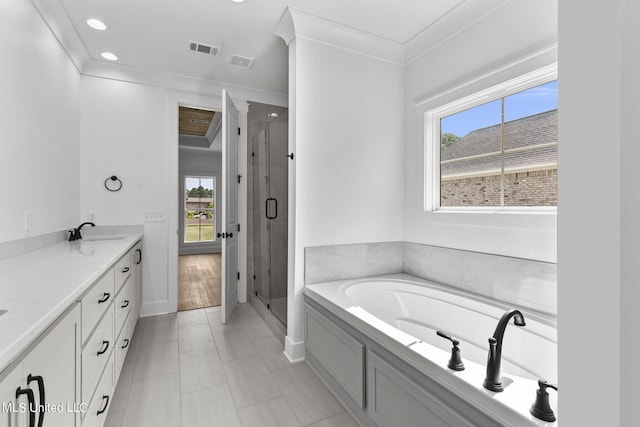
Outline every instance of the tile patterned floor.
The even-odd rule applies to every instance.
[[[116,389],[105,427],[241,427],[297,427],[301,426],[324,427],[357,427],[358,425],[305,363],[290,364],[284,356],[282,346],[250,304],[239,304],[229,322],[223,326],[220,320],[220,308],[200,309],[140,319]]]

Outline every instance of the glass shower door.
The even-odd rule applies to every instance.
[[[288,128],[287,111],[269,124],[269,186],[270,204],[273,209],[268,213],[269,223],[270,258],[271,263],[270,270],[270,295],[271,299],[270,308],[273,314],[286,325],[287,315],[287,267],[288,245],[288,152]]]
[[[257,296],[279,320],[286,325],[287,313],[287,276],[288,230],[288,119],[286,111],[253,138],[253,157],[254,253],[254,270],[255,274],[254,287]]]

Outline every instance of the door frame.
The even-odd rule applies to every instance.
[[[222,112],[222,96],[206,96],[168,91],[168,127],[169,131],[167,141],[168,172],[167,176],[169,192],[167,219],[167,298],[165,308],[157,307],[156,313],[170,313],[177,312],[178,306],[178,259],[179,217],[181,210],[179,199],[179,164],[178,107],[185,106]],[[239,124],[241,131],[238,143],[239,174],[243,177],[238,190],[239,194],[238,216],[240,223],[244,226],[238,238],[238,268],[241,274],[241,278],[238,282],[238,294],[239,302],[246,302],[247,297],[246,276],[247,245],[246,234],[247,204],[246,198],[247,190],[246,176],[247,166],[247,120],[248,104],[245,100],[232,99],[239,112]]]

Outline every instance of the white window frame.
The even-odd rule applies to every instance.
[[[453,212],[504,213],[557,213],[557,207],[521,207],[515,206],[493,207],[475,207],[471,206],[445,207],[440,207],[440,190],[441,186],[440,175],[440,119],[483,104],[550,82],[558,78],[557,63],[555,63],[522,75],[429,110],[424,113],[424,187],[425,191],[424,204],[424,211],[432,213],[443,212],[449,213]]]
[[[183,235],[182,239],[184,244],[189,245],[206,244],[210,244],[217,241],[216,232],[216,209],[217,184],[215,176],[199,175],[191,175],[187,174],[182,177],[182,185],[185,189],[185,193],[183,205],[183,216],[184,220],[183,229]],[[186,182],[188,178],[209,179],[213,179],[212,190],[212,197],[213,207],[211,210],[213,225],[213,233],[212,240],[186,241],[187,231],[187,222],[186,224],[188,210],[187,205]]]

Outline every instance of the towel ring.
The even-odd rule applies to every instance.
[[[113,175],[105,180],[104,185],[107,190],[112,192],[116,192],[120,190],[122,187],[122,182],[117,176]]]

